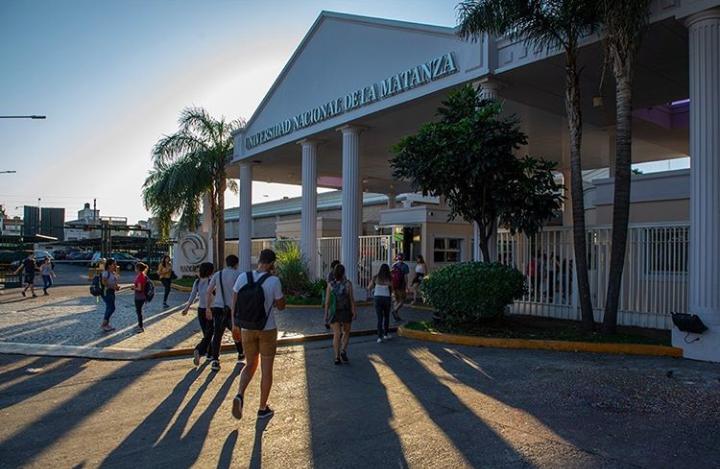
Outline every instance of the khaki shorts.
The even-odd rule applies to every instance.
[[[246,356],[256,356],[258,353],[262,356],[273,356],[276,354],[277,342],[277,329],[267,330],[262,331],[241,329],[241,333],[243,349]]]
[[[405,302],[407,295],[405,288],[400,288],[402,289],[397,289],[393,290],[394,297],[396,302],[400,305],[401,305]]]

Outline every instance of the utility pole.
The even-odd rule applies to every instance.
[[[0,119],[46,119],[46,115],[1,115]]]

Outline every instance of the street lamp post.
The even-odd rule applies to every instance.
[[[1,115],[0,119],[46,119],[46,115]]]

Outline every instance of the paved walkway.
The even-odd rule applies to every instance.
[[[259,385],[257,379],[247,391],[245,417],[239,423],[230,416],[231,400],[236,391],[238,367],[226,363],[218,374],[190,367],[188,359],[119,362],[48,357],[0,356],[0,467],[165,468],[205,467],[238,468],[399,468],[532,467],[595,468],[718,467],[720,456],[720,365],[675,359],[472,348],[423,343],[397,338],[380,345],[368,337],[351,340],[349,366],[333,366],[327,341],[282,348],[276,360],[276,373],[270,403],[277,413],[266,423],[255,420]]]
[[[110,333],[103,333],[99,327],[104,311],[104,302],[89,295],[87,286],[51,288],[51,295],[34,298],[22,298],[17,290],[5,291],[0,298],[0,352],[79,356],[98,358],[138,358],[164,350],[193,347],[199,339],[200,330],[198,325],[196,308],[192,308],[187,316],[182,316],[180,310],[189,294],[173,291],[168,301],[172,308],[162,309],[162,286],[156,292],[156,298],[145,308],[144,317],[145,333],[139,334],[134,332],[137,320],[131,291],[124,291],[118,294],[116,302],[117,308],[111,320],[117,331]],[[322,311],[316,308],[289,308],[276,316],[281,337],[326,333]],[[359,318],[354,325],[354,330],[371,330],[376,328],[376,317],[372,307],[360,307]],[[428,319],[430,312],[406,308],[401,312],[406,320]],[[224,338],[224,343],[232,343],[229,331]]]

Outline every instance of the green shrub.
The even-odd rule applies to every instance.
[[[300,250],[299,246],[295,243],[283,243],[276,252],[277,257],[275,265],[277,275],[281,280],[284,292],[291,295],[307,295],[311,286],[307,271],[307,264]]]
[[[446,266],[432,273],[424,279],[421,289],[424,298],[441,313],[448,324],[465,324],[496,317],[503,314],[505,307],[525,294],[525,279],[522,273],[514,268],[497,263],[465,262]]]
[[[312,297],[323,297],[327,287],[327,281],[324,279],[318,279],[310,284],[308,294]]]

